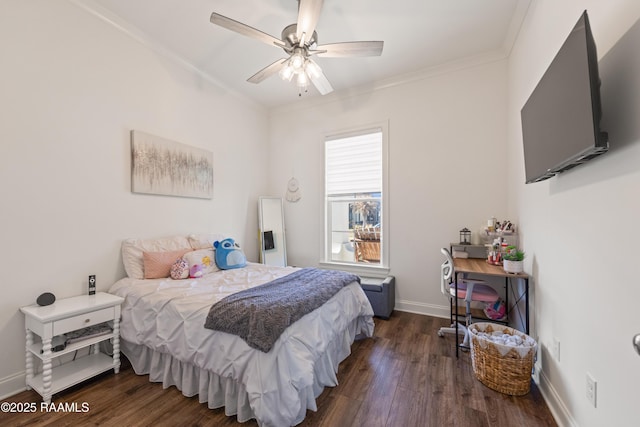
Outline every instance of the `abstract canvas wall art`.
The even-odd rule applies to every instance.
[[[131,130],[131,141],[132,165],[131,172],[131,192],[138,193],[213,199],[213,152],[190,146],[136,130]]]

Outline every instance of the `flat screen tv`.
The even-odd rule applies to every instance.
[[[521,110],[521,114],[525,167],[525,180],[526,184],[542,181],[580,164],[607,151],[609,146],[607,134],[600,129],[601,110],[600,93],[600,84],[596,48],[590,27],[586,10],[582,15]]]

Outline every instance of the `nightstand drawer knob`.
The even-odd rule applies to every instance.
[[[85,323],[89,323],[91,321],[88,317],[86,320],[85,318]]]

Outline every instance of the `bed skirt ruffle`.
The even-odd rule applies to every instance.
[[[238,422],[244,422],[255,418],[260,426],[271,426],[273,423],[260,417],[261,402],[250,400],[245,385],[232,378],[222,377],[214,372],[197,367],[190,363],[181,361],[168,354],[156,351],[148,347],[121,340],[121,351],[129,360],[136,374],[141,375],[149,375],[149,382],[161,382],[164,388],[175,386],[184,396],[191,397],[198,395],[199,403],[206,403],[211,410],[223,407],[227,416],[236,416]],[[328,345],[326,350],[313,364],[313,380],[310,386],[298,390],[299,404],[299,411],[291,425],[297,425],[305,419],[307,409],[317,411],[316,400],[326,386],[336,386],[338,366],[351,352],[351,346],[356,338],[362,338],[372,335],[373,331],[369,323],[358,317]]]

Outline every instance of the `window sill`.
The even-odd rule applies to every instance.
[[[387,267],[370,265],[366,265],[347,263],[334,262],[320,261],[319,264],[320,268],[339,270],[355,274],[359,276],[381,278],[388,276],[390,269]]]

